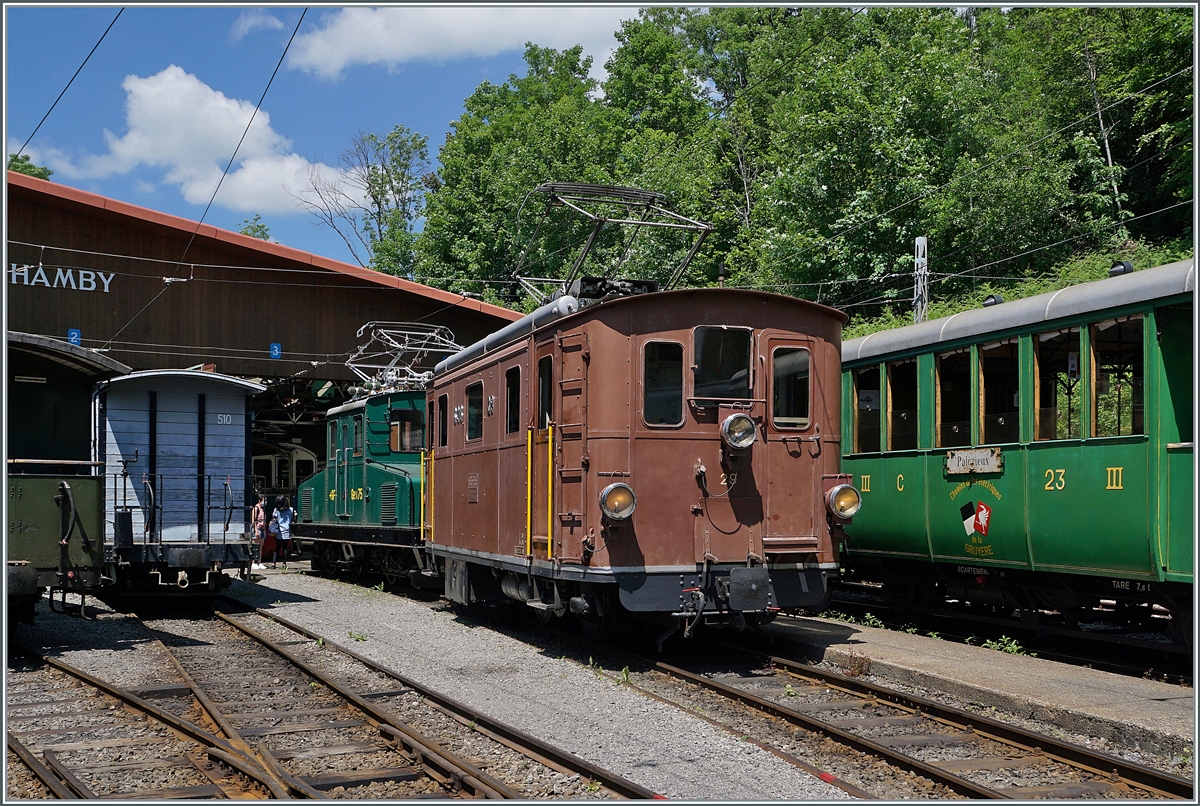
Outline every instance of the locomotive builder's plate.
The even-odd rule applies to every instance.
[[[945,468],[948,475],[965,474],[1002,473],[1004,464],[1000,448],[978,448],[974,449],[948,451],[945,462]]]

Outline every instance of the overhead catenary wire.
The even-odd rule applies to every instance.
[[[117,13],[68,82],[29,136],[14,156],[15,159],[20,157],[29,143],[37,133],[70,87],[108,34],[125,9],[123,6]]]
[[[289,39],[237,144],[216,186],[185,247],[176,267],[183,266],[183,261],[196,237],[198,231],[209,211],[224,180],[231,168],[238,152],[274,80],[307,12],[307,7],[305,7]],[[105,346],[106,347],[162,295],[172,284],[164,279],[165,285],[162,291],[110,337]]]

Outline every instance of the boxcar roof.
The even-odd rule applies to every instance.
[[[852,362],[1024,327],[1104,310],[1194,292],[1194,259],[1179,262],[1073,286],[1053,292],[963,312],[939,319],[876,333],[845,342],[842,346],[842,362]]]
[[[180,370],[162,369],[141,371],[115,378],[109,383],[118,384],[153,378],[161,378],[168,381],[178,379],[193,379],[206,382],[223,383],[240,388],[250,394],[256,394],[266,390],[264,385],[245,380],[241,378],[218,373],[193,370]]]
[[[8,331],[7,336],[9,351],[16,350],[54,361],[63,365],[88,377],[108,378],[129,373],[130,367],[107,356],[89,349],[45,336],[12,331]]]

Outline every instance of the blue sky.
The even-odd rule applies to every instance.
[[[385,134],[399,123],[428,137],[433,160],[465,98],[484,80],[499,84],[524,71],[524,42],[559,48],[581,44],[594,59],[593,75],[600,78],[621,20],[637,16],[634,6],[403,7],[311,7],[205,222],[235,231],[256,212],[269,227],[272,240],[336,259],[353,260],[340,238],[298,207],[292,195],[301,193],[311,167],[331,172],[353,134],[362,130]],[[129,5],[25,150],[33,161],[54,170],[52,181],[195,220],[199,218],[301,14],[302,7],[146,7]],[[116,14],[119,7],[5,7],[5,140],[8,154],[19,149]]]

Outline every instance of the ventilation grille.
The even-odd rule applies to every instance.
[[[387,526],[392,526],[397,524],[397,515],[396,511],[397,495],[398,488],[396,484],[389,484],[381,486],[381,524]]]
[[[300,496],[300,516],[303,521],[308,522],[312,522],[313,492],[312,488],[302,489]]]

